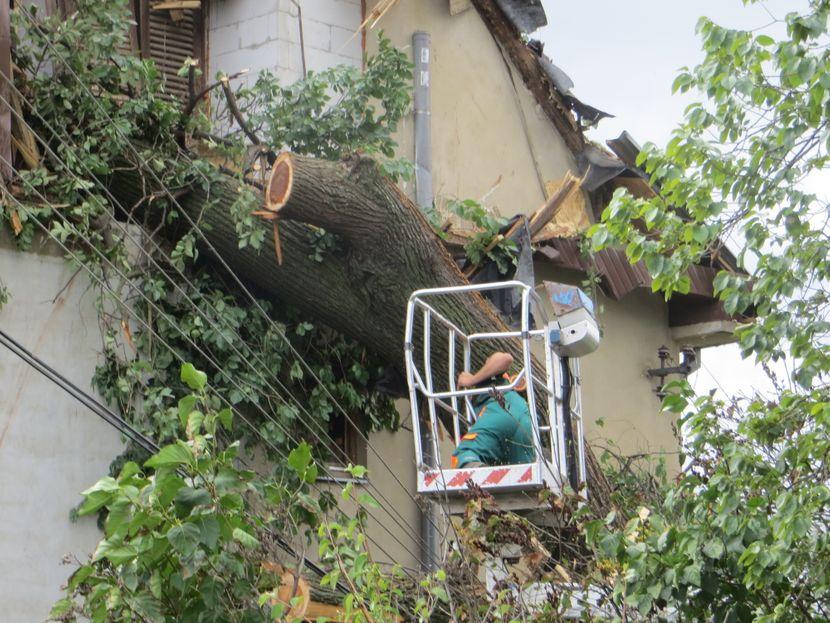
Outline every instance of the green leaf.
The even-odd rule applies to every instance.
[[[197,521],[196,524],[200,533],[199,540],[210,550],[214,550],[217,546],[220,534],[220,530],[219,521],[214,517],[210,516],[206,516]]]
[[[93,555],[93,562],[98,561],[105,558],[115,565],[121,565],[134,559],[139,554],[135,546],[128,544],[123,544],[120,539],[105,539],[100,542]]]
[[[192,523],[184,523],[170,529],[167,533],[167,538],[170,543],[182,556],[187,557],[191,556],[195,551],[199,543],[201,534],[199,527]]]
[[[197,400],[197,396],[190,395],[182,398],[178,403],[179,416],[182,427],[186,427],[188,415],[195,407]]]
[[[182,382],[186,383],[192,390],[199,391],[203,390],[207,383],[207,376],[205,373],[198,370],[190,363],[186,363],[182,365],[180,377]]]
[[[67,597],[68,598],[63,598],[56,602],[52,608],[49,615],[50,619],[54,619],[63,620],[66,614],[67,615],[74,610],[74,601]]]
[[[311,448],[305,441],[291,451],[288,458],[288,465],[302,478],[311,462]]]
[[[240,528],[235,528],[232,533],[233,539],[237,541],[246,548],[253,549],[259,545],[258,539]]]
[[[231,431],[233,423],[233,414],[231,408],[225,408],[217,413],[217,417],[222,424],[226,430]]]
[[[201,431],[205,416],[201,411],[195,410],[190,412],[187,419],[186,432],[188,439],[194,439]]]
[[[70,590],[74,590],[84,582],[89,577],[94,573],[94,567],[88,564],[80,567],[71,575],[68,583],[68,587]]]
[[[155,469],[168,466],[176,467],[183,465],[191,465],[194,459],[193,450],[179,439],[177,442],[164,447],[156,454],[146,461],[144,465]]]
[[[708,557],[714,559],[720,559],[724,552],[724,546],[722,542],[717,538],[713,538],[706,543],[703,548],[703,553]]]
[[[140,592],[140,593],[128,596],[126,600],[132,609],[136,611],[146,621],[153,623],[165,623],[165,618],[162,614],[161,604],[153,595],[148,592]]]
[[[208,491],[203,488],[194,488],[186,486],[177,490],[175,497],[175,501],[177,508],[177,512],[181,515],[185,515],[190,514],[194,508],[198,506],[211,504],[212,499]]]

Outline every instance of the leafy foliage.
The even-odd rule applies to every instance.
[[[411,82],[412,66],[405,54],[393,46],[381,33],[377,53],[367,60],[365,70],[352,66],[337,66],[318,72],[311,71],[305,79],[290,85],[282,85],[273,73],[265,72],[260,74],[253,87],[239,91],[239,100],[252,128],[274,149],[286,148],[294,152],[335,160],[359,150],[369,154],[379,154],[391,159],[395,156],[396,143],[391,136],[410,107],[409,86]]]
[[[828,42],[829,2],[813,0],[804,13],[791,12],[778,24],[785,34],[779,40],[766,33],[723,28],[703,18],[698,25],[706,57],[699,66],[681,71],[673,88],[706,94],[707,101],[691,104],[665,151],[648,144],[638,160],[660,191],[659,197],[641,201],[619,191],[590,234],[594,248],[623,244],[631,261],[644,261],[658,289],[670,295],[689,291],[688,266],[724,256],[724,241],[731,240],[742,247],[736,262],[746,271],[722,270],[715,280],[715,291],[728,314],[755,313],[756,318],[736,331],[744,355],[766,362],[785,359],[792,368],[792,378],[776,385],[775,395],[725,401],[693,394],[687,385],[675,385],[663,408],[681,415],[687,464],[677,483],[663,490],[663,499],[652,499],[620,530],[614,520],[588,522],[585,533],[599,558],[616,603],[634,609],[645,619],[675,613],[684,619],[723,621],[826,621],[830,615],[830,525],[829,421],[828,285],[830,249],[826,199],[810,191],[828,168],[828,128],[830,93]]]
[[[507,225],[507,219],[494,215],[480,203],[472,199],[448,201],[446,208],[449,212],[469,222],[479,230],[464,247],[465,253],[472,265],[479,265],[487,259],[495,262],[500,273],[504,275],[508,274],[515,265],[518,248],[514,241],[498,238],[500,230]]]
[[[362,517],[350,520],[335,510],[336,502],[332,496],[311,497],[309,488],[317,474],[310,447],[304,443],[291,451],[287,463],[289,469],[278,481],[260,476],[256,472],[239,467],[239,449],[236,443],[220,450],[215,441],[220,429],[231,430],[231,416],[212,410],[206,387],[207,376],[188,363],[181,370],[181,377],[195,391],[179,400],[180,416],[186,424],[186,437],[161,448],[141,466],[129,461],[116,477],[106,477],[84,492],[79,516],[105,511],[104,534],[89,562],[81,565],[68,580],[67,596],[56,603],[50,618],[62,621],[269,621],[282,619],[296,602],[280,597],[284,552],[277,547],[274,535],[306,539],[319,531],[323,560],[349,558],[348,567],[336,567],[326,581],[335,588],[341,568],[348,568],[350,584],[357,588],[344,600],[349,622],[369,620],[351,614],[352,599],[373,612],[390,611],[391,602],[382,584],[387,576],[370,560],[362,537],[354,533]],[[399,602],[403,594],[400,583],[394,590]],[[393,577],[401,574],[399,569],[392,569]]]
[[[215,208],[210,190],[222,177],[209,161],[183,155],[178,142],[189,133],[226,131],[219,153],[241,159],[247,148],[243,135],[223,126],[222,116],[183,118],[181,105],[166,96],[154,62],[125,53],[131,14],[126,0],[104,3],[82,0],[71,18],[43,17],[31,6],[14,10],[15,57],[27,120],[44,140],[41,166],[21,171],[18,197],[26,209],[12,210],[13,204],[4,203],[3,214],[11,226],[19,219],[18,245],[28,246],[41,221],[101,280],[99,307],[103,337],[104,363],[95,371],[94,386],[140,429],[163,442],[177,438],[181,429],[174,396],[187,389],[177,370],[182,360],[192,361],[197,367],[214,371],[213,391],[254,422],[256,429],[250,440],[285,453],[294,444],[291,439],[311,440],[318,456],[332,452],[325,434],[337,401],[366,430],[397,426],[397,414],[390,400],[373,390],[383,370],[380,361],[355,342],[301,316],[288,305],[250,300],[201,263],[198,232],[185,223],[170,195],[150,189],[168,187],[174,194],[195,186],[207,193],[206,210]],[[237,92],[240,107],[249,111],[273,147],[336,158],[355,149],[383,156],[391,152],[391,135],[408,104],[406,81],[409,66],[403,54],[382,40],[380,53],[367,61],[370,69],[364,76],[347,67],[337,67],[290,86],[280,86],[272,76],[263,74],[254,87]],[[116,168],[131,169],[148,189],[143,223],[148,231],[164,226],[181,233],[168,248],[118,223],[128,209],[106,185],[107,176]],[[269,230],[250,215],[262,198],[240,173],[240,189],[234,211],[240,246],[259,248]],[[336,241],[310,229],[308,253],[319,258],[336,251]],[[301,353],[308,367],[297,362],[296,353]]]

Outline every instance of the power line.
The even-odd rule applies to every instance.
[[[70,64],[59,54],[57,55],[77,82],[86,92],[94,103],[112,124],[113,129],[122,139],[145,169],[160,186],[167,197],[180,211],[194,230],[213,253],[222,266],[233,278],[236,283],[275,331],[283,339],[300,363],[323,390],[328,397],[354,429],[366,443],[368,448],[384,466],[393,478],[417,506],[418,502],[380,454],[376,450],[339,402],[334,397],[301,355],[290,342],[284,333],[267,314],[259,302],[232,269],[199,227],[182,207],[177,198],[163,183],[156,173],[124,134]],[[54,45],[32,15],[24,11],[23,13],[44,38],[47,46],[54,51]],[[177,147],[178,153],[191,162],[187,154]],[[210,182],[202,172],[197,171],[204,181]]]
[[[43,230],[50,237],[54,240],[79,264],[83,266],[90,276],[126,306],[129,313],[151,333],[178,359],[184,364],[185,360],[171,345],[131,309],[130,305],[103,280],[99,277],[44,225],[37,219],[33,219]],[[234,412],[253,431],[277,454],[287,459],[287,454],[275,446],[238,410],[223,396],[211,388],[215,395]],[[192,346],[215,367],[220,369],[217,363],[187,336],[176,323],[172,322],[168,320]],[[400,545],[411,555],[418,557],[408,548],[382,523],[377,523]],[[12,195],[9,195],[19,208],[25,210],[29,215],[29,209]],[[367,535],[368,539],[372,542],[387,556],[391,559],[390,554],[372,538]],[[261,406],[256,405],[265,416],[279,425]],[[38,193],[41,198],[58,214],[57,209]],[[0,155],[0,161],[12,166],[7,160]],[[150,301],[151,305],[161,314],[166,315]],[[367,515],[378,521],[367,509]],[[318,492],[323,493],[315,483],[314,487]],[[91,242],[83,236],[79,234],[84,239],[94,248]],[[132,288],[142,294],[133,284]]]
[[[291,393],[277,377],[273,378],[290,400],[281,395],[262,373],[260,369],[252,365],[234,344],[232,340],[227,340],[229,345],[249,369],[254,371],[259,377],[279,398],[285,402],[293,401],[308,418],[305,423],[309,430],[313,434],[321,441],[329,438],[320,423],[309,413],[301,402],[295,397]],[[217,329],[216,325],[211,319],[190,297],[162,268],[147,250],[143,248],[140,242],[130,234],[127,228],[116,220],[112,220],[118,227],[157,268],[164,277],[187,301],[190,305],[212,328]],[[415,529],[409,525],[398,510],[388,499],[371,481],[367,481],[367,485],[388,505],[383,507],[397,525],[415,537]],[[52,157],[56,159],[70,175],[77,181],[82,181],[49,146],[43,138],[12,108],[14,114],[23,125],[27,127]],[[84,162],[83,166],[93,179],[99,184],[110,199],[127,214],[128,220],[132,219],[130,213],[112,194],[96,175],[95,175]],[[185,273],[174,266],[171,259],[166,255],[160,245],[154,241],[152,237],[148,237],[158,251],[194,290],[198,290]],[[68,140],[59,136],[53,126],[30,104],[30,108],[63,145],[71,147]],[[338,450],[346,460],[350,457],[330,439],[332,448]],[[217,318],[223,317],[211,302],[205,298],[206,303],[216,314]],[[240,335],[235,331],[233,327],[226,323],[226,327],[244,343]],[[264,363],[252,347],[251,352],[265,368]],[[391,515],[390,508],[394,511],[406,527]],[[22,95],[14,84],[9,84],[22,99]],[[312,424],[316,425],[319,435],[310,429]],[[287,429],[280,425],[283,431],[287,433]],[[1,95],[0,101],[7,102]]]
[[[150,438],[134,428],[129,422],[98,401],[93,396],[79,388],[63,375],[55,370],[0,328],[0,343],[24,362],[94,413],[104,421],[151,454],[157,453],[161,448]],[[269,531],[276,540],[279,546],[292,556],[299,559],[297,554],[290,545],[281,536],[273,534]],[[321,577],[325,575],[325,571],[311,561],[305,560],[305,565]]]

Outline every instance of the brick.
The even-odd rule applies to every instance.
[[[239,28],[240,44],[240,48],[255,48],[267,42],[272,39],[277,39],[276,34],[270,37],[269,26],[269,21],[271,14],[254,18],[241,23]],[[276,18],[276,13],[273,17]]]
[[[304,19],[305,18],[317,21],[334,26],[355,30],[360,26],[361,21],[361,15],[360,6],[344,0],[303,0],[302,9]]]
[[[234,73],[246,68],[250,70],[250,75],[254,78],[261,71],[267,69],[275,69],[279,64],[279,51],[278,42],[274,41],[260,46],[254,54],[250,49],[244,50],[239,50],[226,54],[214,56],[211,63],[213,73],[221,71],[228,74]]]
[[[314,49],[307,49],[306,54],[307,66],[309,70],[319,71],[327,69],[334,66],[343,64],[352,65],[357,65],[354,59],[332,53]]]
[[[331,50],[331,27],[330,25],[307,18],[304,13],[303,20],[303,29],[304,39],[306,47],[311,47],[327,51]],[[293,16],[286,12],[280,12],[278,17],[279,25],[279,39],[293,43],[299,43],[299,24],[296,16]]]
[[[359,33],[357,34],[352,30],[341,28],[334,25],[331,29],[331,51],[336,54],[347,57],[361,62],[362,56],[361,37]]]
[[[260,0],[212,0],[210,8],[210,17],[211,25],[215,27],[220,27],[230,25],[235,23],[244,22],[269,13],[276,12],[277,8],[277,3],[272,1]]]
[[[237,24],[231,24],[233,25],[212,29],[209,34],[210,44],[210,51],[212,55],[216,56],[228,53],[239,49],[240,45],[239,33]]]

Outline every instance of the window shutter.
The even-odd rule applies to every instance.
[[[205,29],[204,10],[198,1],[190,0],[138,0],[138,17],[141,57],[153,59],[162,74],[166,93],[172,99],[183,101],[188,100],[188,77],[177,75],[187,58],[198,59],[203,73],[205,56]],[[194,86],[197,91],[202,88],[204,75]]]

